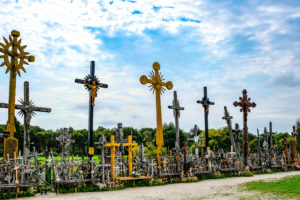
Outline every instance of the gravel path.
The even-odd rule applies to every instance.
[[[269,180],[282,178],[287,176],[300,175],[300,171],[295,171],[291,172],[284,172],[273,174],[256,175],[252,177],[238,177],[222,179],[205,180],[195,183],[187,183],[171,184],[162,186],[144,187],[128,188],[124,190],[117,191],[99,192],[79,193],[65,194],[61,194],[53,196],[50,195],[46,196],[39,196],[28,198],[24,198],[24,200],[39,200],[37,199],[46,200],[110,200],[197,200],[220,199],[224,200],[241,199],[281,199],[277,196],[272,194],[263,194],[259,192],[250,192],[244,191],[240,184],[251,181],[260,180]]]

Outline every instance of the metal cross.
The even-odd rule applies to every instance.
[[[88,75],[83,79],[75,79],[75,83],[77,83],[84,84],[85,88],[89,91],[89,117],[88,136],[88,155],[89,161],[91,160],[93,155],[94,155],[93,128],[93,117],[94,113],[95,99],[97,96],[97,91],[99,88],[100,87],[104,88],[108,88],[108,85],[106,84],[100,83],[99,79],[95,76],[95,61],[91,61],[90,66],[90,74]]]
[[[178,101],[177,97],[177,93],[178,92],[174,91],[174,95],[173,104],[172,106],[168,106],[169,109],[173,109],[173,114],[175,119],[176,133],[176,139],[175,144],[176,154],[178,154],[178,150],[180,149],[180,145],[179,128],[179,124],[180,110],[184,110],[184,107],[180,107],[179,101]]]
[[[199,135],[197,134],[201,133],[201,131],[196,124],[195,126],[194,124],[194,128],[190,131],[193,133],[193,137],[192,138],[188,138],[188,141],[193,141],[195,146],[195,155],[197,163],[198,163],[199,159],[198,145],[199,139]]]
[[[106,147],[110,147],[111,153],[111,171],[112,181],[116,180],[115,179],[115,148],[116,146],[120,146],[120,144],[119,143],[115,143],[115,140],[114,135],[111,135],[110,139],[110,143],[106,143],[105,145]]]
[[[24,51],[27,45],[21,46],[21,38],[18,42],[18,38],[20,35],[19,31],[13,30],[9,36],[9,41],[3,37],[6,44],[0,43],[0,52],[5,55],[0,55],[0,59],[4,59],[4,62],[0,66],[1,67],[5,65],[7,66],[5,74],[6,73],[10,72],[9,94],[8,119],[6,130],[9,134],[8,140],[15,140],[18,144],[18,140],[13,136],[16,131],[15,122],[15,107],[16,85],[16,75],[21,76],[20,70],[26,72],[23,64],[28,65],[28,61],[33,63],[35,59],[34,56],[29,56],[29,53]],[[13,149],[16,153],[18,150],[18,145]],[[6,151],[4,154],[4,159],[6,159]],[[6,139],[4,139],[4,146],[5,144]]]
[[[204,98],[203,96],[202,100],[198,100],[197,103],[202,104],[202,105],[204,108],[205,125],[205,133],[206,143],[206,147],[209,151],[209,144],[208,127],[208,121],[209,107],[210,105],[214,105],[214,102],[211,102],[207,96],[207,87],[204,87]]]
[[[126,146],[128,146],[128,164],[129,176],[133,175],[132,174],[132,151],[133,151],[132,147],[137,146],[139,145],[137,143],[133,143],[132,140],[132,135],[129,135],[128,138],[128,143],[124,143],[121,145]]]
[[[72,140],[67,128],[64,128],[64,130],[63,134],[59,135],[61,136],[56,137],[56,140],[60,142],[60,145],[62,149],[62,157],[65,157],[67,154],[67,148],[71,143],[75,143],[75,140]]]
[[[248,98],[246,89],[245,89],[241,92],[243,93],[243,97],[239,97],[239,102],[236,101],[232,104],[236,107],[238,106],[242,108],[240,108],[240,112],[243,112],[243,131],[244,143],[243,147],[244,157],[244,165],[245,167],[248,166],[249,147],[248,129],[247,124],[247,116],[249,111],[250,113],[250,107],[256,107],[256,104],[251,102],[250,103],[251,98]]]
[[[36,107],[33,102],[34,101],[30,100],[29,89],[29,82],[25,80],[24,85],[24,99],[19,100],[20,104],[15,104],[15,109],[21,110],[17,113],[24,117],[24,134],[23,157],[26,158],[30,153],[30,127],[30,123],[32,118],[35,114],[35,112],[45,112],[49,113],[51,112],[51,108],[41,107]],[[9,104],[4,103],[0,103],[0,108],[9,108]]]
[[[100,138],[99,142],[95,142],[95,144],[97,143],[101,149],[101,160],[102,176],[102,182],[104,185],[105,181],[105,149],[104,149],[106,141],[106,138],[104,133],[102,133],[102,138]]]
[[[232,131],[232,122],[231,120],[233,117],[229,115],[229,113],[226,106],[224,106],[224,117],[223,115],[222,119],[226,120],[227,125],[229,134],[230,135],[231,143],[235,152],[237,152],[238,151],[236,147],[235,140],[234,142],[234,137]]]
[[[158,62],[154,62],[156,63],[153,63],[153,67],[154,71],[151,71],[147,79],[147,76],[143,75],[140,77],[140,81],[143,85],[149,83],[150,90],[154,93],[155,91],[156,97],[156,104],[157,124],[156,136],[157,154],[157,160],[159,165],[161,165],[162,145],[163,147],[164,142],[163,135],[162,123],[161,108],[161,103],[160,96],[165,90],[164,86],[165,87],[169,90],[173,89],[173,85],[171,81],[163,82],[164,79],[162,74],[159,72],[160,68],[160,64]]]

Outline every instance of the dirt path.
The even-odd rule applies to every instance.
[[[258,180],[266,180],[277,179],[293,175],[300,175],[300,171],[295,171],[293,172],[285,172],[273,174],[256,175],[252,177],[239,177],[223,179],[206,180],[195,183],[189,183],[171,184],[162,186],[148,187],[142,187],[130,188],[118,191],[100,192],[79,193],[67,194],[61,194],[53,196],[39,196],[31,198],[23,198],[27,200],[36,200],[40,199],[45,200],[47,199],[52,200],[197,200],[220,199],[224,200],[241,199],[280,199],[273,194],[262,194],[259,192],[247,192],[242,190],[240,184],[251,181]]]

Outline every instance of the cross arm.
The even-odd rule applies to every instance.
[[[33,111],[44,112],[49,112],[47,113],[51,112],[51,108],[39,107],[33,107]]]
[[[140,81],[142,84],[146,84],[149,83],[154,84],[155,82],[150,79],[147,78],[147,76],[143,75],[140,77]]]
[[[100,84],[96,85],[96,87],[108,88],[108,84],[98,83]]]
[[[180,110],[184,110],[184,107],[180,107],[172,106],[168,106],[169,109],[175,109]]]
[[[8,104],[6,103],[0,103],[0,108],[8,108]],[[19,109],[19,110],[23,109],[23,106],[21,105],[16,104],[15,107],[15,109]]]
[[[75,83],[77,83],[84,84],[85,80],[79,79],[75,79]]]

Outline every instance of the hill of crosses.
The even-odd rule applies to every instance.
[[[18,31],[13,30],[9,36],[0,43],[0,53],[2,76],[9,75],[8,94],[8,102],[0,103],[0,108],[7,109],[8,117],[4,132],[1,133],[0,190],[1,194],[14,194],[19,197],[29,192],[38,193],[46,193],[50,191],[59,193],[68,190],[78,192],[88,187],[97,190],[107,188],[114,189],[126,184],[138,183],[155,184],[153,180],[157,180],[161,183],[192,181],[200,179],[207,175],[222,174],[239,174],[260,171],[283,171],[300,169],[299,162],[299,154],[297,146],[297,132],[294,125],[290,136],[279,136],[272,130],[272,121],[262,133],[257,132],[257,136],[249,135],[247,121],[251,109],[257,109],[255,101],[250,99],[246,89],[241,91],[241,96],[232,100],[232,104],[238,109],[243,117],[243,124],[233,124],[229,110],[224,105],[224,116],[220,116],[224,121],[224,137],[228,139],[225,144],[217,146],[209,141],[213,139],[209,127],[209,115],[213,110],[215,102],[209,99],[208,88],[203,86],[203,99],[195,100],[204,116],[204,128],[203,132],[196,124],[188,134],[183,132],[180,128],[180,114],[186,110],[180,103],[180,95],[175,91],[171,91],[174,84],[170,81],[166,81],[161,71],[163,67],[157,62],[153,63],[152,70],[149,75],[141,75],[140,80],[136,80],[136,84],[146,85],[155,96],[155,110],[156,118],[148,120],[156,120],[156,128],[143,131],[146,135],[138,136],[136,131],[124,128],[122,123],[116,124],[116,128],[109,133],[102,131],[96,138],[93,124],[94,118],[94,108],[101,99],[97,99],[99,90],[105,90],[109,92],[108,84],[100,82],[100,77],[97,77],[96,63],[91,60],[89,71],[87,66],[87,75],[78,78],[74,77],[74,86],[89,96],[88,104],[87,135],[85,141],[72,137],[72,130],[67,128],[59,130],[54,139],[55,149],[32,142],[30,121],[38,112],[45,112],[51,114],[51,108],[36,106],[29,96],[29,81],[24,81],[24,98],[16,102],[16,84],[20,74],[26,72],[25,66],[35,61],[35,57],[26,52]],[[162,114],[162,107],[167,107],[172,110],[174,117],[174,124],[163,125]],[[166,92],[173,92],[173,99],[169,99],[169,105],[162,105],[161,96]],[[16,133],[20,124],[15,117],[16,109],[23,120],[23,131],[17,138]],[[139,138],[147,138],[146,132],[153,138],[151,143]],[[253,142],[253,136],[256,140],[255,149],[250,144],[250,138]],[[100,101],[107,101],[103,97]]]

